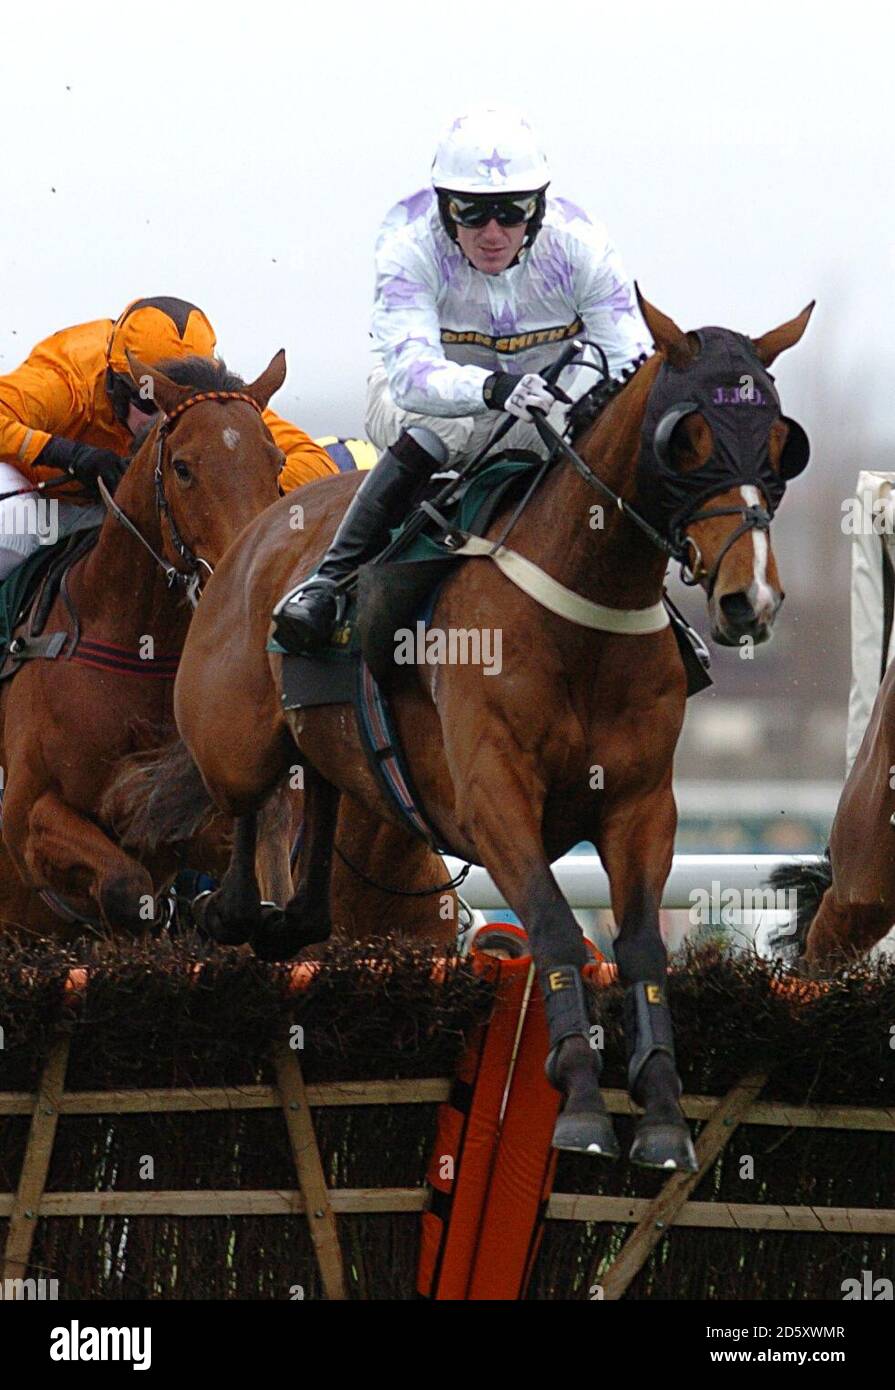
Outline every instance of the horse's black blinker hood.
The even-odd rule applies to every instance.
[[[757,486],[771,516],[781,502],[788,481],[803,471],[809,460],[809,443],[802,426],[782,415],[774,380],[759,360],[750,338],[726,329],[711,327],[698,330],[699,355],[683,370],[663,363],[652,386],[643,423],[638,471],[637,509],[661,532],[680,542],[685,527],[693,521],[703,501],[746,483]],[[698,411],[710,425],[714,442],[711,456],[701,467],[685,473],[674,467],[671,457],[671,436],[679,420]],[[781,418],[790,429],[777,472],[768,458],[771,425]]]

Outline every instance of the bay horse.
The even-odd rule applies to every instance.
[[[810,978],[823,977],[868,953],[895,926],[895,791],[892,786],[895,769],[895,663],[889,667],[879,689],[864,736],[840,796],[824,858],[816,865],[783,866],[771,876],[772,887],[796,892],[795,943],[800,953],[794,964],[796,971]]]
[[[157,369],[131,358],[134,380],[149,383],[159,411],[150,427],[138,440],[92,550],[72,566],[46,620],[45,630],[76,631],[77,644],[68,656],[27,661],[0,689],[0,763],[4,770],[0,918],[8,924],[46,933],[59,932],[62,919],[46,900],[49,895],[72,924],[91,921],[111,930],[144,931],[152,920],[157,889],[175,876],[177,860],[164,848],[146,865],[124,850],[100,815],[103,798],[121,760],[145,744],[145,738],[173,734],[173,675],[191,617],[183,586],[210,571],[245,524],[277,498],[282,456],[260,415],[285,379],[285,353],[280,350],[257,379],[248,385],[216,359],[186,358]],[[288,890],[289,879],[281,876],[275,886]]]
[[[685,711],[686,681],[676,641],[659,612],[668,556],[634,504],[654,516],[707,594],[713,639],[727,645],[767,640],[783,595],[767,530],[787,481],[807,463],[807,442],[799,426],[783,417],[767,366],[802,337],[812,308],[754,341],[721,328],[686,333],[641,298],[641,310],[659,351],[637,368],[578,440],[580,469],[555,463],[512,527],[513,546],[604,621],[583,626],[525,594],[495,565],[464,563],[441,585],[429,626],[440,633],[497,630],[502,634],[502,671],[492,679],[472,664],[407,665],[397,673],[390,694],[398,731],[428,824],[457,855],[484,865],[527,930],[550,1025],[548,1077],[566,1099],[553,1136],[554,1146],[616,1157],[619,1148],[599,1090],[600,1061],[581,972],[587,958],[580,929],[551,872],[550,863],[584,839],[594,843],[610,878],[629,1057],[629,1090],[643,1110],[630,1157],[645,1166],[694,1170],[695,1154],[683,1114],[665,986],[667,959],[659,928],[659,906],[672,859],[676,822],[671,766]],[[214,572],[188,635],[175,687],[177,725],[217,807],[236,819],[232,860],[219,891],[207,903],[206,924],[213,933],[250,940],[261,955],[288,957],[329,935],[332,840],[340,797],[347,794],[387,821],[398,821],[366,762],[353,711],[345,704],[283,713],[280,697],[282,657],[267,651],[270,613],[278,596],[317,564],[359,480],[349,476],[310,484],[303,492],[305,527],[299,537],[290,528],[286,500],[255,519]],[[259,810],[297,750],[305,769],[305,833],[298,888],[278,923],[262,917],[254,866]],[[595,477],[624,501],[594,526]],[[506,508],[486,533],[500,536]]]

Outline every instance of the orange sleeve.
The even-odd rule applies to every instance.
[[[57,468],[34,466],[35,460],[53,434],[67,435],[80,416],[81,406],[74,383],[45,363],[37,365],[29,358],[15,371],[0,377],[0,461],[15,465],[32,483],[61,476]]]
[[[264,411],[263,417],[277,445],[287,457],[280,479],[280,486],[283,492],[288,492],[305,483],[340,473],[338,467],[323,447],[319,445],[307,434],[289,421],[283,419],[270,409]]]

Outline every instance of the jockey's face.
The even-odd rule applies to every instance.
[[[457,239],[463,253],[475,268],[486,274],[498,274],[510,266],[521,249],[528,227],[528,223],[507,227],[501,226],[493,217],[485,226],[478,228],[467,228],[457,225]]]

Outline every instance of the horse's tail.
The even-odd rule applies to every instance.
[[[771,873],[768,884],[775,890],[796,893],[795,932],[791,926],[769,937],[769,944],[775,946],[791,944],[798,947],[798,954],[804,954],[809,929],[816,916],[825,893],[832,883],[832,870],[829,849],[825,849],[823,858],[818,863],[782,864]]]
[[[105,792],[100,807],[100,815],[116,834],[122,846],[139,854],[153,853],[163,845],[169,846],[188,841],[205,828],[212,818],[215,808],[192,757],[181,739],[177,737],[164,746],[135,753],[123,759]]]

